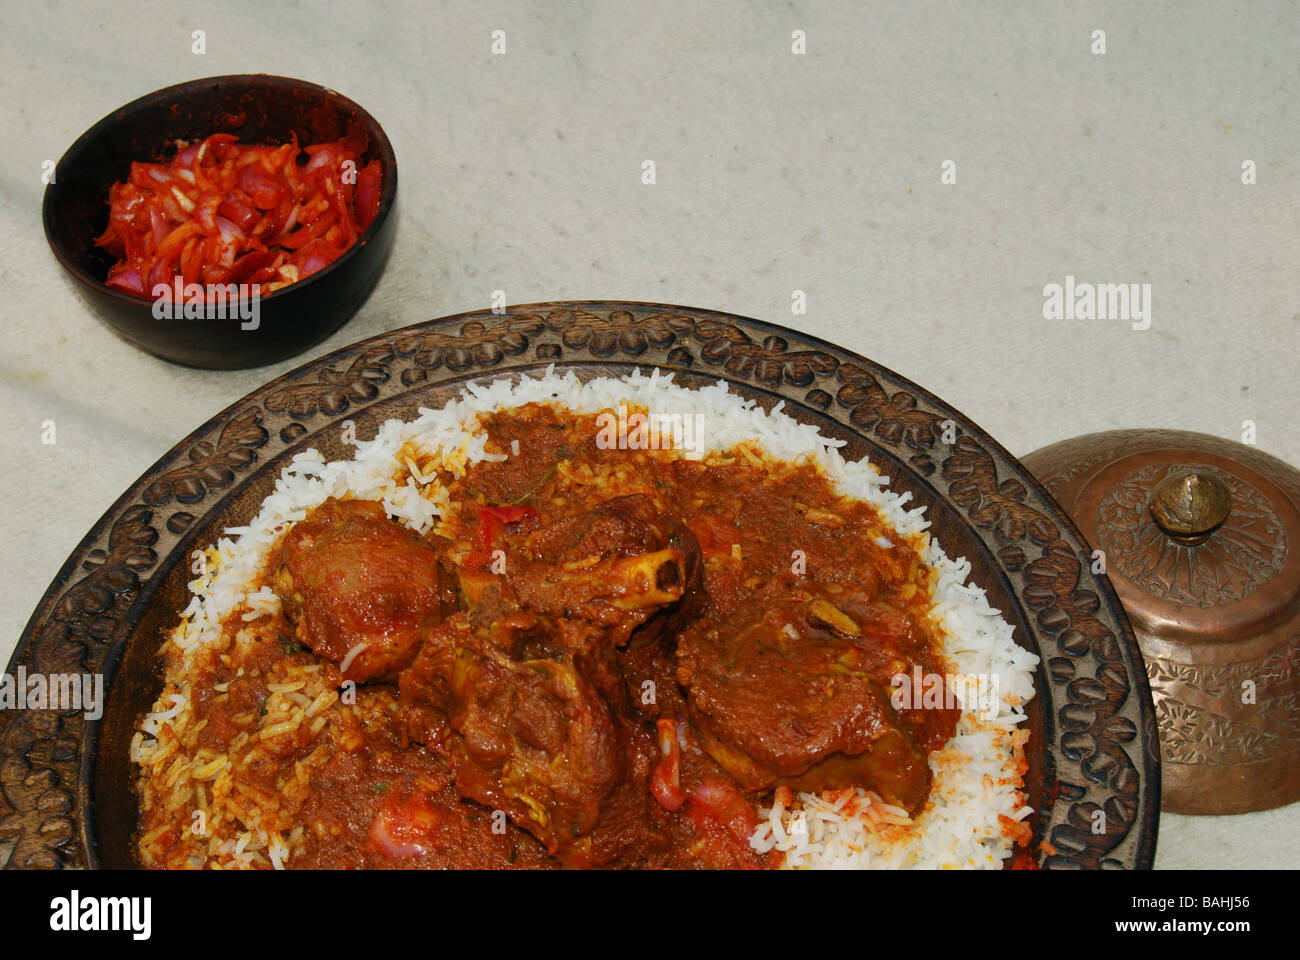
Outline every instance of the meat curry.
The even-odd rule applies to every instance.
[[[893,708],[890,677],[946,671],[926,614],[931,595],[927,569],[870,505],[841,497],[811,467],[779,463],[748,447],[694,461],[675,452],[601,449],[594,418],[531,405],[486,416],[487,450],[506,457],[474,463],[457,476],[405,450],[410,466],[436,472],[452,503],[436,529],[423,537],[387,517],[380,503],[328,499],[289,530],[268,561],[263,580],[281,599],[272,627],[280,642],[253,644],[240,672],[206,677],[223,692],[195,703],[206,741],[220,749],[256,701],[263,667],[284,658],[323,663],[353,700],[335,727],[329,761],[315,769],[299,814],[307,843],[292,865],[310,867],[772,867],[780,858],[751,848],[758,806],[775,793],[863,787],[911,813],[923,807],[931,784],[927,756],[950,739],[959,716],[955,710]],[[306,734],[253,771],[264,790],[279,789],[311,744]]]

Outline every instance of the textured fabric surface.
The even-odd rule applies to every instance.
[[[553,7],[500,2],[200,5],[182,0],[121,7],[39,1],[13,8],[0,35],[0,487],[11,507],[0,516],[7,572],[0,590],[0,657],[6,662],[26,619],[68,553],[119,493],[174,443],[236,398],[312,356],[246,372],[199,372],[156,360],[116,337],[83,307],[44,243],[40,220],[42,162],[57,159],[82,131],[118,106],[163,85],[226,72],[269,72],[301,77],[338,89],[368,108],[387,129],[400,161],[400,219],[395,250],[381,284],[359,314],[311,355],[405,324],[484,306],[499,288],[511,303],[567,298],[633,298],[715,308],[798,327],[862,353],[935,391],[1018,455],[1083,432],[1160,425],[1239,439],[1248,419],[1261,449],[1300,464],[1295,372],[1300,353],[1300,137],[1296,7],[1279,3],[1145,4],[572,3]],[[1300,865],[1300,804],[1276,812],[1232,818],[1163,817],[1157,866],[1244,867]],[[1044,319],[1045,285],[1078,282],[1150,284],[1150,321]],[[794,290],[805,291],[807,313],[791,313]],[[491,52],[494,30],[505,31],[505,54]],[[56,422],[56,444],[40,442],[47,420]],[[655,161],[655,184],[642,183],[643,161]],[[202,29],[207,52],[195,55],[193,31]]]

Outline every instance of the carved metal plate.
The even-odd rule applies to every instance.
[[[1160,795],[1158,743],[1150,691],[1137,644],[1109,582],[1090,573],[1088,550],[1061,509],[1020,464],[977,426],[919,386],[849,351],[780,326],[699,309],[633,302],[568,302],[514,306],[503,313],[475,312],[401,329],[355,344],[286,374],[223,411],[168,452],[111,507],[65,563],[26,627],[8,672],[104,673],[108,702],[101,720],[47,710],[0,710],[0,862],[9,868],[131,866],[136,815],[127,747],[136,719],[162,688],[157,649],[185,604],[190,552],[251,517],[290,457],[311,446],[333,459],[351,456],[340,427],[350,419],[357,437],[369,438],[383,421],[447,401],[468,381],[541,370],[551,363],[584,376],[621,375],[636,366],[674,371],[679,383],[696,386],[721,379],[768,408],[784,400],[787,413],[847,442],[846,457],[870,456],[900,489],[927,506],[933,532],[950,555],[965,555],[973,564],[972,578],[1015,627],[1017,641],[1042,656],[1032,708],[1028,802],[1034,807],[1035,859],[1047,868],[1149,868],[1154,856]]]

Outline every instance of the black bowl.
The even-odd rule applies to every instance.
[[[257,74],[204,78],[159,90],[118,109],[85,132],[60,160],[44,195],[43,218],[46,237],[56,257],[75,279],[79,295],[121,335],[151,353],[182,364],[213,369],[235,369],[268,364],[299,353],[333,333],[357,311],[378,280],[394,239],[397,164],[390,142],[379,124],[355,102],[324,87],[290,78]],[[321,271],[260,298],[256,329],[236,316],[223,319],[156,319],[152,302],[108,287],[103,283],[114,259],[93,243],[108,225],[110,186],[128,177],[131,161],[154,162],[165,159],[176,139],[195,140],[223,131],[237,135],[242,143],[284,143],[295,133],[303,145],[341,139],[355,123],[367,132],[368,146],[361,161],[380,160],[383,174],[379,213],[353,246]]]

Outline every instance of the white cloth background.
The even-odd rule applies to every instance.
[[[10,507],[0,515],[7,570],[0,587],[0,662],[5,662],[38,599],[79,539],[124,488],[184,435],[248,391],[311,357],[380,331],[485,305],[496,288],[513,303],[564,298],[636,298],[720,309],[802,328],[868,356],[937,392],[1017,454],[1081,433],[1121,427],[1174,427],[1240,439],[1243,420],[1254,421],[1260,448],[1300,464],[1295,382],[1300,343],[1300,142],[1297,8],[1279,3],[567,3],[199,3],[171,0],[114,6],[48,1],[9,6],[0,46],[0,489]],[[385,125],[400,160],[400,220],[395,251],[378,289],[355,319],[309,355],[253,371],[204,373],[144,355],[85,312],[46,246],[40,223],[42,161],[55,160],[93,122],[137,96],[185,79],[234,72],[275,72],[320,82],[357,99]],[[1229,818],[1162,817],[1157,866],[1295,866],[1300,864],[1300,804],[1276,812]],[[1142,332],[1121,320],[1045,321],[1042,288],[1069,275],[1090,282],[1151,283],[1152,327]],[[791,315],[793,290],[807,292],[807,315]],[[506,54],[491,54],[491,31],[505,31]],[[792,54],[792,31],[806,31],[807,54]],[[40,443],[44,420],[57,422],[56,444]],[[645,159],[656,161],[657,184],[640,182]],[[206,54],[192,53],[192,30],[205,30]],[[1105,30],[1106,54],[1092,53],[1093,30]],[[1257,184],[1242,184],[1244,160],[1254,160]],[[955,162],[956,184],[940,183],[945,160]]]

